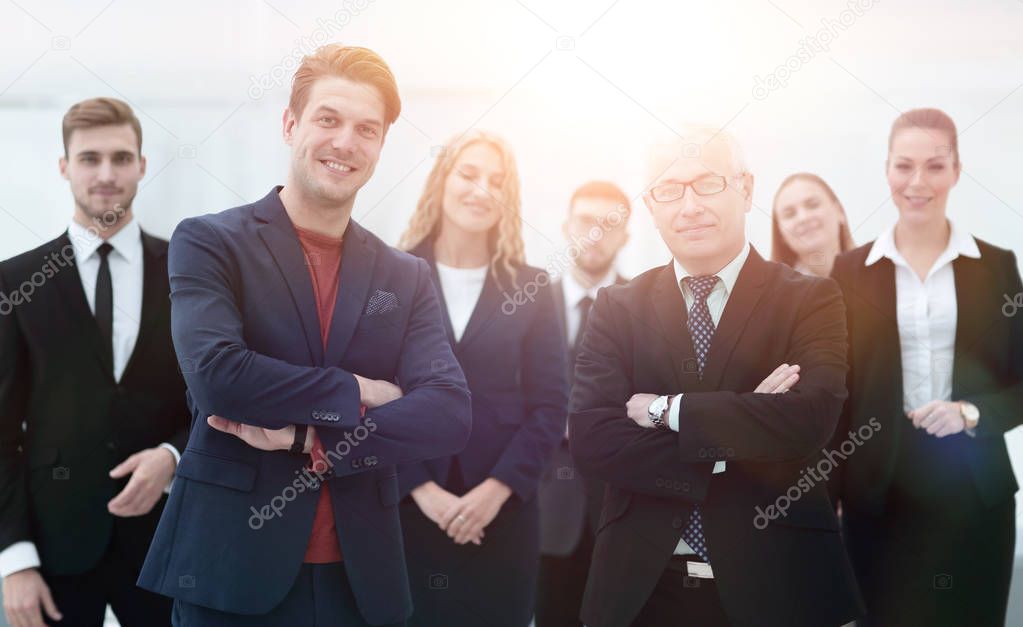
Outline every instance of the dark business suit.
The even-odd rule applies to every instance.
[[[716,589],[729,623],[738,626],[821,626],[842,624],[858,615],[858,601],[852,574],[839,534],[839,526],[823,484],[800,486],[801,473],[831,438],[845,397],[845,340],[844,309],[838,288],[832,281],[806,277],[780,264],[766,262],[752,249],[734,285],[713,337],[701,380],[687,324],[687,310],[671,264],[650,270],[625,285],[601,290],[591,313],[576,369],[569,422],[572,452],[580,468],[608,482],[581,618],[591,627],[622,627],[634,623],[662,576],[696,502],[699,506]],[[626,415],[625,404],[634,393],[682,394],[678,432],[640,428]],[[756,394],[751,391],[781,363],[801,364],[801,381],[786,394]],[[757,507],[769,506],[792,487],[800,494],[784,515],[756,524]],[[727,461],[726,472],[711,475],[715,460]],[[686,624],[686,615],[678,615],[678,624]]]
[[[563,333],[556,319],[553,291],[543,270],[521,265],[514,282],[502,272],[500,285],[489,270],[481,293],[462,336],[456,342],[442,297],[448,340],[466,375],[472,397],[473,427],[469,442],[459,454],[398,467],[402,495],[430,480],[459,496],[492,476],[510,487],[513,493],[487,528],[480,547],[470,544],[458,546],[417,508],[410,498],[403,503],[402,518],[416,613],[409,624],[445,627],[477,625],[526,627],[532,615],[539,547],[539,518],[536,495],[541,475],[565,429],[567,388]],[[432,239],[428,238],[411,252],[427,261],[435,271]]]
[[[1015,494],[1018,488],[1006,449],[1003,433],[1023,422],[1023,314],[1004,315],[1005,300],[1023,292],[1014,254],[977,239],[980,258],[960,256],[952,262],[956,294],[957,315],[952,373],[952,400],[973,402],[982,416],[974,437],[961,433],[938,439],[914,427],[903,411],[903,374],[897,314],[895,267],[888,257],[864,266],[873,242],[837,257],[832,276],[842,288],[847,308],[850,351],[849,396],[837,439],[875,419],[882,428],[841,465],[841,479],[834,484],[842,504],[846,540],[867,604],[869,624],[1004,625],[1015,540]]]
[[[27,301],[0,314],[0,550],[18,541],[33,541],[38,549],[43,577],[48,580],[67,621],[101,620],[109,595],[117,595],[116,609],[124,624],[169,622],[169,603],[133,587],[166,500],[162,497],[148,514],[123,519],[108,513],[107,503],[123,489],[129,479],[111,479],[109,471],[135,452],[167,443],[182,451],[187,437],[188,417],[184,389],[171,340],[167,271],[167,242],[142,232],[143,296],[138,338],[119,382],[114,379],[112,355],[86,299],[70,239],[66,233],[40,247],[0,263],[0,294],[8,295],[36,275],[47,277]]]
[[[578,626],[582,624],[578,617],[581,605],[593,547],[594,535],[603,499],[604,483],[591,477],[585,477],[576,469],[569,450],[568,439],[562,438],[541,478],[539,497],[541,540],[541,558],[538,576],[535,620],[538,627]],[[573,339],[567,336],[567,309],[577,303],[567,303],[563,280],[554,283],[555,303],[559,323],[568,341],[566,348],[568,356],[568,380],[571,385],[577,350],[583,334],[582,319]],[[616,274],[615,284],[625,284],[627,280]]]
[[[412,612],[398,517],[397,464],[459,451],[468,437],[471,415],[464,378],[447,342],[427,264],[389,247],[352,220],[345,231],[338,295],[326,348],[322,344],[314,293],[300,242],[275,188],[259,202],[181,222],[171,240],[169,264],[174,342],[184,370],[195,425],[178,467],[178,475],[138,585],[177,599],[175,609],[184,624],[206,623],[208,610],[218,611],[217,624],[264,624],[257,615],[275,611],[275,624],[311,624],[313,608],[308,600],[295,600],[289,591],[317,578],[303,562],[320,489],[329,489],[343,561],[342,581],[333,592],[315,591],[341,603],[356,621],[372,624],[400,623]],[[323,481],[307,486],[298,475],[310,457],[282,451],[262,451],[205,424],[209,414],[272,429],[298,424],[313,425],[333,465]],[[397,382],[405,396],[360,415],[360,391],[353,374]]]

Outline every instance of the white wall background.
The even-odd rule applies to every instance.
[[[72,209],[69,191],[58,173],[61,116],[73,102],[109,94],[130,101],[141,118],[150,168],[135,205],[143,227],[166,238],[182,218],[256,200],[283,179],[288,155],[278,133],[292,69],[312,41],[338,41],[372,47],[385,57],[397,76],[404,101],[403,117],[390,133],[376,175],[359,196],[354,216],[389,242],[396,242],[413,208],[432,160],[431,148],[474,125],[507,137],[517,151],[523,184],[528,260],[543,267],[563,247],[559,227],[571,191],[585,180],[607,177],[637,196],[643,185],[643,147],[647,137],[690,119],[728,127],[744,145],[756,179],[755,206],[748,224],[750,238],[763,254],[769,253],[769,205],[778,182],[791,171],[810,170],[829,180],[847,209],[857,242],[867,242],[896,217],[883,176],[888,127],[901,110],[922,106],[940,106],[958,122],[964,173],[950,200],[950,215],[975,235],[1004,247],[1023,250],[1023,197],[1019,157],[1023,134],[1023,12],[1022,1],[851,0],[855,13],[842,0],[751,0],[693,3],[646,0],[433,0],[345,0],[341,2],[186,0],[167,2],[5,0],[0,9],[0,259],[34,247],[63,231]],[[633,237],[621,260],[622,271],[632,275],[669,258],[640,204],[632,222]],[[754,86],[788,62],[792,69],[784,87],[754,94]],[[807,37],[828,38],[826,48],[798,57]],[[1023,462],[1023,435],[1009,435],[1017,466]],[[276,78],[276,85],[258,89],[260,77]]]

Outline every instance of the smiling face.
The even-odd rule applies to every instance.
[[[77,221],[84,225],[99,221],[108,226],[121,220],[129,214],[140,181],[145,174],[146,160],[138,152],[138,138],[130,124],[77,128],[71,133],[67,147],[67,156],[61,158],[59,164],[61,175],[69,181],[76,206],[75,215]]]
[[[683,154],[681,149],[673,155],[665,154],[651,167],[661,173],[644,194],[644,201],[651,212],[655,225],[672,254],[692,274],[709,274],[717,272],[740,252],[745,241],[745,214],[750,210],[754,178],[747,172],[738,171],[727,142],[713,139],[701,147],[699,157],[677,156]],[[657,201],[650,190],[666,183],[701,182],[719,176],[724,176],[728,186],[720,193],[698,196],[690,185],[681,198],[665,202]]]
[[[781,233],[785,242],[801,260],[806,260],[815,254],[836,253],[840,250],[840,226],[845,219],[838,203],[816,182],[801,178],[796,178],[780,189],[777,195],[774,212]]]
[[[506,174],[500,152],[489,143],[479,141],[469,145],[462,150],[444,181],[442,208],[443,228],[457,228],[469,233],[485,234],[498,223],[502,215],[504,199],[502,189]]]
[[[378,161],[385,134],[385,107],[379,91],[373,85],[333,76],[319,79],[313,84],[300,117],[296,118],[290,108],[285,111],[283,121],[284,140],[292,149],[288,186],[298,187],[297,191],[310,202],[323,206],[340,206],[350,212],[357,192],[370,178]]]
[[[944,219],[948,194],[959,178],[960,165],[949,149],[950,139],[946,131],[912,127],[899,130],[892,139],[886,169],[887,178],[893,200],[900,213],[900,219],[920,224],[936,219]]]

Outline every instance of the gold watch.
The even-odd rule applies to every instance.
[[[980,413],[978,408],[973,404],[966,401],[960,401],[959,404],[961,417],[963,418],[966,431],[973,431],[979,423]]]

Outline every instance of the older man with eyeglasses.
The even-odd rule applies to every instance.
[[[653,147],[649,161],[651,183],[643,198],[673,259],[624,285],[605,288],[597,294],[577,361],[570,414],[571,450],[580,470],[608,483],[581,617],[589,627],[721,626],[840,626],[863,612],[824,479],[814,469],[837,424],[846,394],[846,334],[843,299],[834,281],[804,276],[782,265],[764,260],[745,239],[745,220],[752,205],[753,175],[747,170],[739,146],[728,133],[696,126]]]

